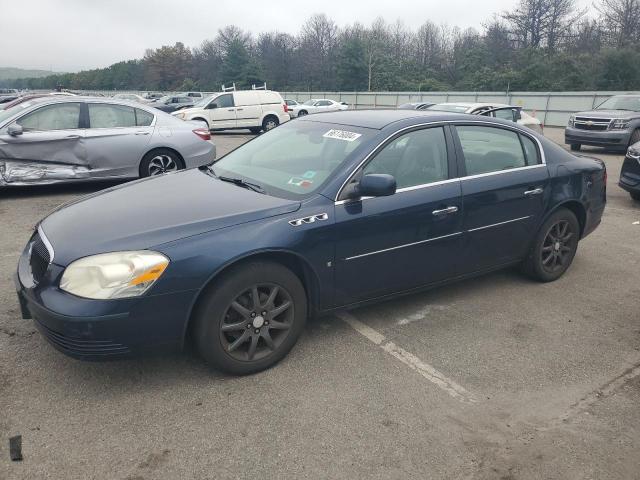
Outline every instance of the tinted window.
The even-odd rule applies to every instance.
[[[496,110],[493,115],[497,118],[498,118],[510,121],[514,121],[514,113],[512,109],[502,109],[500,110]]]
[[[448,167],[446,142],[443,128],[430,128],[410,132],[397,138],[385,146],[365,168],[364,173],[376,173],[389,174],[395,177],[398,189],[440,181],[448,178]]]
[[[135,109],[136,119],[136,125],[139,126],[150,126],[153,121],[154,117],[154,115],[146,111],[139,109]]]
[[[479,126],[457,126],[456,129],[460,139],[465,160],[467,175],[473,175],[522,167],[526,165],[524,153],[517,133],[499,128]]]
[[[42,107],[18,119],[17,123],[21,125],[24,130],[51,130],[74,129],[79,128],[80,107],[80,103],[66,103]]]
[[[133,107],[120,105],[102,104],[88,104],[90,128],[110,128],[131,127],[136,125],[135,115]]]
[[[222,95],[218,97],[214,100],[214,103],[217,104],[218,108],[225,108],[232,107],[234,106],[233,97],[230,93],[226,95]]]
[[[522,144],[525,152],[528,165],[533,165],[541,163],[539,155],[538,149],[534,141],[527,136],[521,135]]]

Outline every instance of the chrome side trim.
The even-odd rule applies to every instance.
[[[54,251],[53,247],[48,239],[45,234],[41,226],[39,225],[37,230],[40,237],[43,242],[49,253],[50,259],[49,264],[53,263],[54,257]]]
[[[328,220],[328,213],[322,213],[306,217],[292,220],[287,223],[293,226],[300,226],[304,224],[308,224],[313,223],[317,221],[323,221]]]
[[[521,167],[514,168],[510,169],[473,175],[462,177],[459,179],[462,181],[491,176],[513,172],[539,168],[547,166],[544,164],[536,164],[538,165],[533,165]]]
[[[524,220],[529,218],[532,216],[524,216],[526,217],[522,217],[506,221],[480,227],[475,228],[473,229],[469,229],[468,232],[480,231],[481,230],[492,228],[498,226]]]
[[[525,169],[538,168],[546,165],[546,156],[542,144],[539,139],[516,124],[512,126],[499,124],[492,122],[477,120],[450,120],[448,121],[438,121],[428,122],[412,125],[396,131],[391,134],[384,139],[370,152],[366,156],[350,173],[339,189],[334,201],[336,205],[342,204],[354,200],[338,200],[342,191],[346,185],[352,178],[357,171],[391,138],[405,131],[420,127],[424,127],[449,124],[478,124],[490,126],[518,132],[535,141],[538,146],[541,162],[540,164],[489,173],[450,179],[444,182],[469,179],[492,175],[496,175]],[[413,189],[423,188],[434,185],[440,184],[442,182],[433,182],[433,183],[421,185],[413,187],[406,187]],[[402,189],[396,193],[409,190]]]
[[[397,246],[381,250],[366,253],[350,257],[345,258],[345,261],[347,261],[369,256],[377,254],[395,250],[417,245],[427,243],[454,236],[460,235],[464,232],[458,232],[446,235],[432,238],[425,240],[402,245]]]

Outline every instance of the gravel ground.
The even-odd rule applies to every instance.
[[[0,479],[143,479],[170,478],[193,479],[441,478],[460,479],[640,479],[640,333],[640,224],[640,205],[616,186],[623,156],[589,148],[587,152],[605,160],[609,173],[609,203],[601,226],[582,243],[571,270],[552,285],[533,283],[511,270],[312,322],[292,353],[275,368],[254,376],[238,378],[218,374],[189,353],[105,363],[84,363],[63,356],[47,344],[29,321],[21,320],[11,276],[32,226],[58,204],[106,186],[96,185],[29,188],[0,192],[0,423]],[[214,135],[220,155],[252,137],[243,134]],[[22,434],[24,461],[10,462],[9,437]],[[561,143],[562,129],[547,129],[547,136]]]

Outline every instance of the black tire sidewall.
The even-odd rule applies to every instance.
[[[275,117],[270,115],[270,116],[265,117],[262,124],[262,130],[266,132],[275,128],[279,125],[278,121]],[[271,121],[275,123],[275,126],[270,129],[267,129],[267,124]]]
[[[529,256],[525,263],[525,271],[533,278],[542,282],[549,282],[554,281],[561,277],[568,269],[572,263],[578,248],[580,233],[580,225],[575,215],[569,210],[565,208],[561,208],[552,214],[543,224],[540,228]],[[546,271],[543,267],[541,258],[544,241],[550,228],[559,221],[564,220],[569,222],[576,238],[575,247],[571,253],[570,259],[563,269],[553,272]]]
[[[307,312],[307,300],[305,290],[299,278],[287,268],[277,263],[260,261],[245,264],[233,268],[222,276],[207,290],[195,314],[194,339],[199,353],[209,364],[226,373],[241,375],[258,372],[274,365],[287,355],[296,343],[306,324]],[[265,358],[252,362],[245,362],[237,360],[227,354],[219,338],[220,324],[229,305],[240,293],[252,285],[261,283],[273,283],[287,290],[293,301],[294,314],[293,323],[288,335],[275,352]]]
[[[181,158],[174,152],[168,149],[163,148],[159,148],[151,151],[144,155],[140,163],[139,170],[139,174],[140,178],[150,177],[149,168],[149,163],[155,156],[160,155],[167,155],[171,157],[178,167],[178,171],[186,168]]]

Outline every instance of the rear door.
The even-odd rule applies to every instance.
[[[236,110],[237,127],[241,128],[244,127],[255,127],[261,125],[262,109],[258,91],[239,91],[233,93]]]
[[[207,106],[209,125],[211,129],[222,129],[235,128],[237,124],[236,117],[236,109],[233,94],[230,93],[220,95],[212,100]]]
[[[86,104],[88,125],[86,132],[86,139],[88,162],[92,172],[92,176],[103,177],[139,177],[139,165],[150,141],[154,128],[154,115],[142,109],[126,105],[92,102]]]
[[[80,122],[81,102],[66,102],[44,106],[31,111],[18,118],[15,122],[23,127],[22,135],[9,136],[6,129],[0,133],[0,161],[6,162],[3,176],[5,181],[27,182],[51,179],[82,178],[87,176],[87,158],[84,140],[85,134]]]
[[[459,168],[465,175],[461,181],[463,198],[465,241],[463,260],[463,270],[468,273],[499,265],[523,258],[529,248],[544,210],[548,189],[549,175],[540,150],[540,146],[534,138],[506,127],[484,124],[456,125]]]

